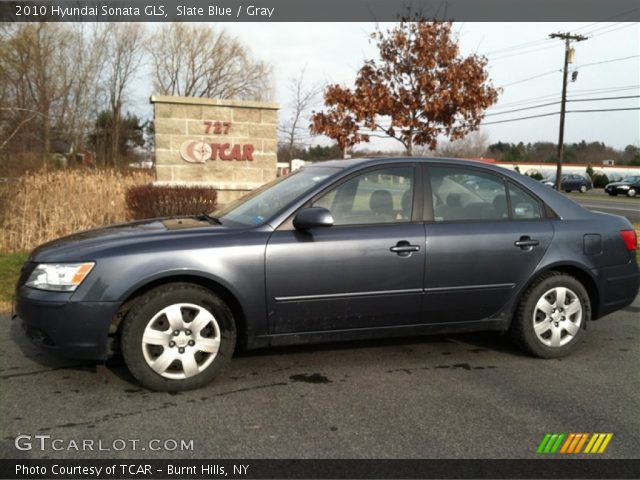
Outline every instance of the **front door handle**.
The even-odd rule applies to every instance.
[[[538,240],[532,239],[528,236],[522,236],[519,240],[514,242],[514,245],[522,249],[526,250],[530,250],[533,246],[538,246],[540,242]]]
[[[412,252],[416,252],[420,251],[420,245],[413,245],[409,243],[411,242],[405,241],[400,241],[394,246],[390,247],[390,251],[398,254],[398,256],[407,257],[411,256]]]

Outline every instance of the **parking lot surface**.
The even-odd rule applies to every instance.
[[[599,321],[590,323],[582,344],[570,357],[546,361],[528,357],[512,346],[508,339],[493,333],[427,337],[284,348],[238,353],[217,381],[202,389],[173,395],[146,391],[136,384],[120,360],[98,365],[62,360],[32,348],[18,324],[3,315],[0,320],[6,334],[0,338],[0,403],[2,423],[0,458],[536,458],[536,447],[546,432],[612,432],[613,438],[602,458],[638,458],[640,451],[640,296],[632,306]],[[63,450],[41,449],[35,440],[31,450],[17,450],[13,441],[19,435],[50,435]],[[194,440],[190,451],[149,451],[148,440]],[[77,451],[68,444],[85,440],[103,441],[102,450]],[[113,450],[116,440],[140,440],[136,449]]]
[[[601,189],[596,191],[591,191],[586,194],[574,193],[566,195],[570,198],[590,210],[613,214],[627,217],[633,223],[640,223],[640,198],[614,197],[604,194]]]

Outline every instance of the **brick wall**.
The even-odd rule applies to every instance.
[[[161,184],[208,184],[218,189],[218,199],[221,204],[228,203],[276,177],[277,127],[278,105],[273,103],[246,101],[219,100],[185,97],[154,96],[150,99],[154,106],[155,122],[156,170],[157,182]],[[185,156],[192,161],[185,160]]]

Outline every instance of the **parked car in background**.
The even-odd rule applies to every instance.
[[[210,215],[146,220],[83,232],[42,245],[31,253],[22,270],[16,292],[16,318],[22,318],[28,336],[40,347],[71,356],[102,360],[120,351],[132,375],[147,388],[169,391],[197,388],[212,380],[231,358],[237,346],[248,348],[366,338],[491,330],[510,333],[513,340],[530,354],[544,358],[561,357],[579,346],[587,323],[629,305],[638,294],[637,234],[625,217],[589,211],[572,200],[526,176],[499,167],[470,161],[410,157],[329,161],[305,167],[260,188]]]
[[[584,193],[593,188],[592,180],[582,175],[574,174],[566,174],[562,176],[561,187],[565,192],[577,191]],[[540,180],[543,184],[549,187],[554,188],[556,184],[556,177],[555,176]]]
[[[640,191],[640,176],[630,176],[618,182],[613,182],[606,185],[604,191],[610,195],[615,196],[619,194],[624,195],[631,197],[635,197]]]

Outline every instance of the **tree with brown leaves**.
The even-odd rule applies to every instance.
[[[398,25],[385,31],[379,29],[371,35],[378,48],[380,60],[367,60],[358,73],[353,90],[337,85],[329,85],[323,94],[327,111],[313,113],[311,131],[335,139],[344,150],[360,142],[368,142],[371,136],[383,136],[393,138],[402,143],[408,155],[413,155],[414,145],[425,145],[431,150],[436,149],[439,135],[452,140],[459,139],[478,128],[487,108],[497,101],[498,91],[489,81],[485,57],[475,55],[461,56],[450,22],[411,22],[404,20]]]

